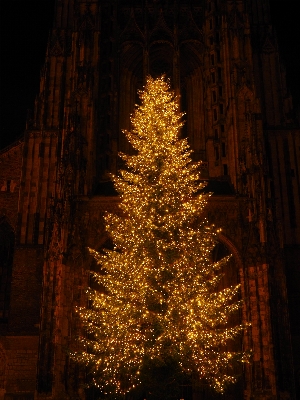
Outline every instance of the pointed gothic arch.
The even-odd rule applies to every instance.
[[[245,291],[243,279],[243,263],[237,248],[230,239],[220,232],[218,235],[218,241],[212,253],[214,261],[218,261],[224,257],[231,256],[227,264],[223,267],[221,271],[224,275],[218,289],[221,289],[232,286],[241,285],[241,287],[238,295],[239,299],[245,300]],[[199,389],[203,390],[200,397],[209,400],[218,399],[229,400],[242,398],[244,390],[242,377],[245,367],[240,364],[234,364],[234,373],[237,378],[237,382],[233,385],[229,385],[225,393],[221,395],[213,392],[210,388],[205,385]],[[244,351],[246,348],[245,334],[244,332],[233,341],[228,342],[227,349],[231,351]],[[229,322],[229,326],[236,326],[246,322],[246,317],[244,304],[239,310],[239,311],[230,316]]]

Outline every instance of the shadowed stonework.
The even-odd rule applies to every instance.
[[[251,327],[241,340],[240,346],[253,351],[252,363],[245,366],[238,384],[221,398],[226,399],[296,399],[296,379],[300,371],[299,325],[297,315],[300,305],[300,229],[299,186],[300,134],[299,125],[293,117],[292,101],[286,86],[267,0],[122,1],[114,0],[57,0],[53,25],[49,41],[33,118],[28,124],[23,140],[0,152],[0,232],[6,240],[0,244],[2,258],[0,268],[0,399],[97,399],[96,390],[85,390],[86,372],[70,361],[66,350],[76,348],[75,339],[81,328],[74,312],[74,306],[86,305],[85,289],[89,283],[89,270],[92,261],[88,255],[87,246],[100,250],[108,239],[104,227],[103,212],[117,212],[118,198],[109,180],[108,172],[115,173],[122,165],[117,152],[132,152],[121,129],[130,129],[130,116],[138,99],[137,90],[141,89],[148,74],[155,76],[165,73],[179,97],[181,110],[186,112],[186,122],[181,135],[188,138],[195,161],[202,160],[202,176],[208,183],[207,190],[213,192],[206,210],[207,219],[221,229],[219,250],[234,254],[226,279],[227,284],[241,283],[241,294],[244,304],[238,319],[251,322]],[[214,399],[218,398],[205,387],[181,387],[184,400]]]

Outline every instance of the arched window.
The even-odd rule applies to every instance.
[[[5,218],[0,221],[0,322],[6,322],[8,317],[10,296],[11,281],[12,271],[13,258],[14,242],[14,233],[10,225]]]

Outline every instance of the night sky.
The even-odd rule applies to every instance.
[[[44,61],[48,36],[52,23],[53,18],[54,0],[0,0],[0,26],[1,32],[0,47],[0,94],[1,100],[0,107],[0,150],[22,136],[25,128],[27,109],[33,109],[35,96],[38,95],[40,70]],[[300,105],[300,25],[298,7],[299,0],[270,0],[273,20],[277,31],[282,60],[286,64],[288,85],[294,97],[294,104]]]

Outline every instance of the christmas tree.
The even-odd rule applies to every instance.
[[[140,95],[141,104],[137,106],[132,117],[132,131],[125,133],[134,150],[133,155],[120,154],[127,167],[112,178],[120,198],[120,215],[106,214],[106,227],[115,247],[101,251],[90,250],[100,267],[100,272],[91,272],[100,287],[96,290],[88,289],[91,308],[78,308],[79,316],[88,334],[80,339],[85,349],[72,355],[76,360],[90,366],[94,384],[106,393],[127,393],[140,384],[142,367],[150,363],[163,365],[173,360],[183,372],[205,380],[219,392],[223,392],[227,384],[236,380],[229,367],[236,361],[247,361],[244,353],[229,352],[226,348],[228,342],[236,337],[245,326],[240,325],[232,327],[228,324],[230,317],[241,305],[236,299],[239,286],[219,290],[218,286],[222,278],[221,269],[227,258],[217,262],[212,261],[211,253],[217,241],[217,232],[201,215],[209,196],[200,192],[204,186],[199,177],[199,164],[193,163],[187,140],[179,138],[182,116],[178,109],[178,103],[165,76],[156,79],[148,78],[147,83]]]

